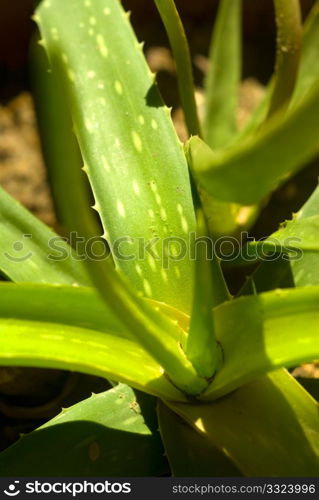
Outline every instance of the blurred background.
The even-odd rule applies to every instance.
[[[47,224],[59,230],[46,178],[45,166],[42,157],[33,104],[28,69],[28,50],[30,38],[35,27],[31,19],[33,8],[33,0],[0,0],[0,184]],[[13,369],[0,368],[0,450],[16,440],[21,432],[29,431],[60,411],[61,406],[68,406],[90,395],[91,391],[98,392],[107,388],[107,382],[101,379],[51,370]],[[238,121],[245,120],[262,95],[264,86],[268,81],[274,66],[276,33],[272,0],[244,0],[243,27],[243,78],[245,82],[241,90]],[[158,72],[158,82],[167,105],[172,106],[174,122],[181,138],[186,138],[178,97],[174,66],[163,26],[151,0],[122,0],[125,8],[132,11],[131,19],[140,41],[145,41],[145,52],[151,67]],[[316,186],[319,173],[319,166],[317,160],[284,184],[270,199],[250,234],[258,238],[265,236],[277,229],[279,222],[291,217],[292,212],[297,211]],[[207,57],[218,0],[176,0],[176,4],[182,18],[190,44],[194,66],[198,104],[203,99],[201,88],[207,65]],[[307,15],[315,0],[301,0],[303,15]],[[229,284],[235,288],[243,277],[232,272],[234,282]]]

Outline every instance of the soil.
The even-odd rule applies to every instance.
[[[29,93],[23,92],[0,109],[0,185],[23,204],[40,219],[50,226],[54,226],[56,222],[52,201],[46,177],[45,168],[41,153],[40,144],[32,98]]]

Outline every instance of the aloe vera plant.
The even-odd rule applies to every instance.
[[[315,5],[302,31],[299,0],[275,0],[278,34],[276,70],[263,99],[243,131],[237,129],[235,116],[241,75],[241,0],[221,0],[211,47],[211,64],[205,84],[206,114],[203,123],[198,119],[194,97],[191,60],[185,34],[173,0],[155,0],[175,56],[182,105],[191,139],[184,145],[178,140],[168,109],[160,97],[155,76],[150,71],[126,13],[117,0],[44,0],[33,15],[40,32],[40,44],[32,49],[34,89],[44,151],[59,217],[66,231],[78,237],[70,246],[0,189],[0,270],[8,281],[0,283],[0,361],[3,366],[25,366],[67,369],[104,377],[116,384],[111,390],[75,404],[0,454],[0,467],[3,474],[143,475],[274,476],[317,476],[319,469],[319,427],[317,401],[287,372],[290,367],[319,358],[319,261],[318,188],[297,215],[263,244],[279,259],[259,263],[236,298],[229,293],[220,259],[214,251],[210,259],[203,244],[248,228],[261,210],[261,203],[281,183],[318,154],[319,120],[319,69],[315,55],[319,29],[319,1]],[[247,245],[258,261],[258,241]],[[94,196],[94,213],[90,207],[90,195]],[[303,252],[298,261],[293,258],[297,250]]]

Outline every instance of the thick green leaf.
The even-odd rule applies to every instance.
[[[175,413],[168,408],[164,403],[158,402],[158,408],[159,426],[166,453],[174,477],[225,477],[229,476],[233,477],[237,477],[241,475],[239,471],[232,463],[226,455],[212,444],[207,438],[196,431]]]
[[[193,172],[199,183],[212,195],[221,200],[246,204],[252,204],[259,201],[273,190],[284,177],[291,174],[299,169],[318,152],[319,146],[318,134],[319,124],[319,83],[309,94],[306,99],[283,120],[281,116],[275,116],[256,136],[236,145],[225,152],[215,153],[197,137],[192,138],[188,145],[188,155]]]
[[[2,476],[106,476],[150,476],[160,475],[167,472],[167,464],[163,456],[163,449],[159,435],[153,423],[150,427],[149,422],[153,417],[155,403],[151,398],[146,406],[144,397],[141,406],[139,404],[141,396],[125,385],[120,384],[109,391],[95,395],[69,408],[33,432],[24,436],[16,443],[0,455],[0,467]]]
[[[0,364],[6,366],[27,366],[49,368],[66,369],[104,377],[112,380],[116,380],[127,384],[156,396],[183,400],[184,396],[167,379],[163,374],[162,368],[136,343],[127,339],[121,338],[111,332],[107,333],[95,331],[89,329],[54,323],[2,318],[0,322]]]
[[[215,446],[224,451],[234,462],[244,475],[262,477],[294,477],[317,477],[319,469],[319,451],[318,408],[316,403],[286,371],[282,370],[260,378],[211,404],[201,405],[169,404],[170,408],[177,413],[202,434],[209,441]]]
[[[13,280],[23,282],[90,285],[90,281],[86,274],[82,263],[66,242],[30,213],[0,187],[0,232],[1,236],[0,247],[0,270]]]
[[[0,318],[12,318],[53,323],[57,323],[106,332],[110,331],[114,334],[132,339],[130,331],[107,305],[93,288],[85,287],[76,287],[57,285],[29,284],[16,284],[4,282],[0,282]],[[189,325],[189,317],[177,310],[165,304],[153,301],[148,301],[157,312],[159,323],[161,313],[168,317],[171,321],[179,325],[185,336]],[[184,338],[176,335],[176,341],[181,342]]]
[[[169,116],[169,111],[164,107],[142,53],[125,13],[117,0],[87,0],[80,9],[77,0],[46,0],[38,9],[35,18],[39,25],[54,72],[64,79],[68,90],[72,117],[76,134],[96,201],[95,207],[101,218],[106,238],[110,244],[118,267],[125,273],[133,284],[147,296],[173,305],[183,310],[190,310],[192,263],[189,259],[175,260],[175,253],[179,251],[176,241],[170,241],[168,252],[172,255],[168,265],[165,269],[166,254],[163,250],[163,239],[168,237],[179,238],[184,247],[188,247],[188,233],[196,228],[186,161]],[[157,239],[157,242],[145,256],[137,260],[142,239],[146,245]],[[72,19],[72,23],[66,23],[64,19]]]
[[[114,79],[114,71],[119,71],[118,65],[126,49],[125,62],[130,53],[132,57],[132,67],[143,81],[144,76],[149,83],[148,71],[145,61],[134,45],[134,37],[124,13],[115,0],[110,0],[107,8],[98,0],[94,5],[89,2],[79,15],[79,24],[75,23],[75,28],[69,32],[61,16],[67,6],[59,0],[56,0],[56,5],[61,5],[61,10],[51,12],[51,3],[44,2],[36,18],[43,30],[53,68],[61,77],[66,76],[71,92],[71,109],[83,157],[87,154],[98,175],[93,179],[101,181],[97,185],[103,203],[108,204],[113,195],[112,210],[107,211],[115,225],[118,236],[127,240],[127,232],[121,232],[125,226],[127,230],[137,227],[143,228],[134,211],[127,213],[119,197],[119,189],[127,189],[127,183],[123,183],[123,171],[120,166],[126,169],[130,156],[135,159],[131,165],[130,176],[134,167],[144,176],[145,172],[141,167],[146,165],[148,169],[156,167],[156,162],[151,165],[149,147],[151,142],[144,145],[135,128],[129,130],[126,112],[149,106],[162,106],[156,92],[151,94],[152,102],[147,99],[147,106],[143,92],[143,104],[136,99],[136,108],[133,100],[143,88],[132,85],[132,79],[126,89],[126,83]],[[108,305],[127,326],[137,340],[163,368],[174,384],[186,393],[195,395],[201,393],[207,386],[207,381],[199,376],[176,340],[176,333],[183,337],[179,327],[160,314],[141,297],[136,294],[137,282],[129,283],[123,274],[129,275],[128,269],[121,275],[115,272],[111,262],[107,260],[91,260],[86,262],[93,281]],[[189,272],[192,268],[192,260],[186,258],[176,261],[177,257],[174,253],[174,265],[169,261],[168,248],[163,248],[163,259],[159,261],[160,267],[156,265],[156,259],[149,253],[140,258],[139,263],[148,261],[151,271],[148,277],[153,277],[159,284],[165,282],[169,288],[165,264],[167,259],[167,270],[177,266],[180,262],[184,262]],[[117,161],[116,167],[118,175],[114,172],[107,172],[107,168],[100,169],[101,163],[98,157],[103,147],[115,154],[112,161]],[[184,231],[183,250],[187,249],[188,231],[189,227],[182,204],[174,202],[174,212],[179,214],[180,220],[177,224]],[[92,123],[94,113],[95,125],[104,123],[107,116],[120,134],[112,139],[98,128],[88,126],[88,120]],[[143,126],[150,131],[154,142],[157,129],[161,130],[154,118],[153,111],[149,110],[150,115],[143,115],[144,124],[139,120],[139,129],[143,130]],[[136,260],[139,256],[132,254],[133,261],[124,257],[117,261],[119,270],[125,271],[120,262],[129,264],[130,270],[134,269],[135,276],[142,276],[142,270]],[[96,238],[96,230],[90,222],[77,220],[81,232],[87,239]],[[157,184],[149,181],[147,196],[153,196],[154,203],[161,207],[162,216],[162,199]],[[99,92],[95,78],[101,78],[107,95],[112,98],[105,105],[106,109],[101,111]],[[83,59],[80,67],[73,39],[80,39],[87,48],[83,53]],[[130,196],[141,209],[140,201],[145,209],[142,193],[129,187]],[[97,37],[93,43],[80,26],[85,22],[98,27],[89,29]],[[166,132],[167,145],[178,144],[171,125]],[[145,295],[153,296],[150,281],[143,277]],[[175,162],[178,171],[177,176],[183,177],[190,193],[190,188],[187,173],[180,170]],[[115,36],[110,35],[112,30],[107,32],[107,37],[102,35],[103,25],[102,18],[106,25],[115,30]],[[123,155],[123,148],[118,146],[119,136],[126,143],[128,156]],[[109,58],[109,64],[101,67],[101,58]],[[159,117],[162,125],[167,118],[164,111]],[[179,251],[176,240],[177,234],[173,232],[175,250]],[[65,54],[60,52],[62,46],[69,55],[67,64]],[[183,289],[187,295],[191,290],[183,282]],[[181,159],[185,160],[179,148],[175,150]],[[114,111],[122,109],[126,119]],[[163,175],[162,181],[169,184],[167,175]],[[139,162],[145,157],[149,160],[145,165]],[[127,227],[127,219],[132,221],[133,227]],[[102,185],[104,181],[108,183],[102,193]],[[81,198],[77,204],[84,208]],[[171,243],[172,238],[168,237],[164,241]],[[116,211],[114,200],[115,193],[117,198]],[[90,65],[94,70],[84,71]],[[70,1],[66,10],[73,7]],[[166,235],[170,235],[164,223]],[[146,241],[144,235],[142,250]],[[159,237],[158,243],[165,243]],[[150,123],[145,119],[150,116]],[[110,186],[112,193],[107,193]],[[189,282],[192,275],[187,275]],[[135,240],[139,247],[141,242]],[[189,207],[192,214],[194,208]],[[183,298],[181,293],[177,299]],[[185,191],[182,196],[188,196]],[[77,68],[78,74],[73,73]],[[117,54],[115,58],[113,48]],[[73,62],[70,69],[71,58]],[[168,303],[172,302],[166,297]]]
[[[242,4],[241,0],[221,0],[211,43],[210,54],[210,66],[205,85],[206,95],[205,122],[205,138],[207,142],[214,150],[222,148],[228,145],[236,133],[237,129],[236,120],[236,113],[238,102],[238,93],[241,74],[241,12]]]
[[[36,321],[74,326],[104,332],[110,332],[119,336],[130,337],[130,333],[122,323],[114,314],[112,310],[107,307],[93,288],[64,286],[58,285],[26,284],[16,284],[0,282],[0,318],[14,318],[19,320]]]
[[[240,298],[223,304],[214,310],[215,318],[216,335],[221,345],[224,355],[224,362],[203,398],[208,399],[219,397],[265,373],[280,367],[291,367],[319,357],[319,287],[306,287],[296,289],[278,290],[253,296]]]

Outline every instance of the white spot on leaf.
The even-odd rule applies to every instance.
[[[164,282],[167,282],[168,280],[167,274],[166,270],[162,268],[161,271],[161,275]]]
[[[109,171],[111,170],[109,165],[107,161],[105,156],[102,156],[102,161],[103,167],[107,172],[111,172]]]
[[[140,188],[138,182],[135,180],[133,180],[132,185],[133,185],[133,189],[134,193],[138,196],[140,196]]]
[[[142,141],[139,135],[136,131],[132,131],[132,137],[134,145],[137,151],[141,152],[143,147],[142,142]]]
[[[141,276],[142,274],[142,270],[139,264],[136,264],[135,267],[135,269],[138,275]]]
[[[107,49],[103,35],[99,34],[96,37],[97,42],[99,51],[100,51],[101,55],[105,58],[109,57],[108,56],[108,49]]]
[[[152,291],[149,281],[146,279],[144,279],[143,282],[143,286],[145,294],[150,297],[151,295],[152,297]]]
[[[114,84],[116,92],[120,95],[122,95],[123,94],[123,90],[122,85],[120,81],[116,80]]]
[[[121,200],[117,200],[117,210],[119,214],[121,217],[125,217],[126,215],[126,214],[125,208]]]
[[[182,215],[181,222],[182,228],[185,233],[188,233],[189,229],[189,226],[187,221],[185,217],[183,216]]]

